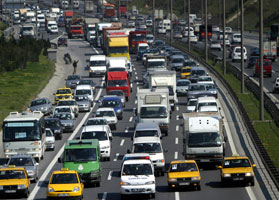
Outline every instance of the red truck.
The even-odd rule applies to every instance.
[[[72,21],[74,15],[74,11],[72,10],[66,10],[65,9],[64,14],[65,25]]]
[[[107,78],[106,91],[107,93],[112,90],[121,90],[125,93],[126,101],[128,101],[130,96],[130,92],[132,92],[132,90],[130,86],[128,73],[125,71],[122,71],[118,72],[108,72],[107,74]]]
[[[127,17],[127,6],[125,5],[120,5],[120,9],[119,7],[120,11],[120,16],[123,17]]]
[[[83,26],[79,24],[75,25],[71,25],[70,28],[69,38],[82,38],[84,37]]]
[[[105,5],[104,3],[105,9],[105,18],[109,18],[115,16],[115,5],[114,4],[110,4],[106,3]]]
[[[135,54],[137,50],[137,47],[139,43],[147,43],[147,41],[146,37],[147,31],[145,30],[134,30],[136,31],[131,31],[129,34],[129,43],[130,53],[134,53]]]

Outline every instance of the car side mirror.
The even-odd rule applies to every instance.
[[[112,136],[109,136],[109,140],[112,140]]]
[[[164,149],[164,152],[167,153],[168,151],[168,149]]]
[[[222,169],[222,166],[218,166],[218,169]]]
[[[61,158],[59,156],[58,161],[58,163],[61,163]]]
[[[39,162],[38,164],[36,161],[35,166],[39,166]]]
[[[131,153],[131,152],[128,148],[127,153]]]
[[[256,167],[256,164],[253,164],[252,167]]]
[[[133,135],[131,138],[131,141],[133,141]]]

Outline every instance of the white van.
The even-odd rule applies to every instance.
[[[201,107],[208,106],[217,108],[215,109],[218,110],[218,106],[217,101],[215,97],[199,97],[197,101],[196,110],[198,112],[200,111]],[[202,109],[203,111],[205,110],[203,109]],[[212,109],[211,107],[210,109]]]
[[[91,77],[101,75],[105,75],[107,70],[107,65],[106,56],[104,55],[94,55],[90,57],[89,66],[89,77]]]
[[[234,33],[232,38],[232,42],[235,43],[241,43],[241,33]]]
[[[88,97],[91,102],[91,106],[93,106],[93,103],[94,99],[92,87],[89,85],[77,85],[75,91],[74,95],[76,96],[77,95],[87,95]]]
[[[165,27],[166,31],[170,31],[171,29],[171,20],[169,19],[164,19],[163,22],[163,27]]]
[[[144,123],[139,123],[137,124],[135,129],[133,138],[131,139],[134,140],[135,138],[144,137],[157,137],[161,138],[162,137],[160,128],[158,124],[153,122],[146,122]]]
[[[153,165],[151,161],[147,156],[143,156],[142,160],[138,158],[134,160],[132,159],[128,159],[123,161],[120,173],[120,189],[121,199],[126,199],[126,197],[128,197],[132,195],[137,195],[150,194],[152,198],[155,198],[156,188],[155,182],[154,169]],[[124,157],[128,158],[127,157],[126,154]]]
[[[88,125],[90,126],[85,126],[83,127],[81,135],[80,134],[80,139],[98,139],[100,148],[100,152],[102,160],[110,161],[111,149],[111,139],[112,139],[110,127],[106,125]]]
[[[146,43],[139,43],[137,47],[137,52],[141,51],[145,51],[144,50],[149,48],[149,45]]]
[[[80,5],[78,0],[74,0],[73,3],[73,5],[74,9],[78,9]]]

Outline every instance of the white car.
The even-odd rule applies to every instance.
[[[153,24],[152,20],[146,20],[146,25],[147,27],[151,27]]]
[[[273,93],[279,92],[279,77],[277,77],[274,82],[273,89]]]
[[[54,34],[58,34],[59,30],[58,32],[58,26],[56,25],[52,25],[50,28],[50,33]]]
[[[147,34],[146,37],[147,42],[150,46],[154,41],[154,36],[151,34]]]
[[[51,130],[52,129],[46,128],[46,149],[51,149],[53,152],[55,149],[55,136]]]
[[[77,116],[74,112],[72,107],[70,106],[58,106],[54,109],[53,114],[63,113],[68,112],[66,113],[71,113],[73,119]]]
[[[96,110],[95,117],[99,117],[104,118],[108,121],[107,122],[111,129],[116,130],[116,126],[118,121],[116,114],[113,108],[105,107],[101,108],[99,108]]]
[[[196,35],[190,35],[190,42],[195,43],[197,43],[198,40]]]
[[[128,21],[128,27],[130,27],[134,28],[135,26],[135,22],[133,21]]]
[[[232,54],[232,62],[239,61],[241,60],[241,47],[239,46],[237,46],[233,49]],[[248,60],[247,59],[247,50],[245,46],[243,49],[244,54],[243,52],[244,57],[244,61]]]
[[[157,29],[157,33],[160,34],[166,34],[166,27],[160,27]]]
[[[223,33],[222,29],[219,33],[218,38],[219,40],[223,40]],[[226,31],[225,34],[225,39],[228,39],[228,35]]]
[[[207,76],[199,76],[197,82],[200,83],[206,83],[215,84],[212,78],[213,77]]]
[[[100,148],[100,151],[101,157],[103,160],[110,161],[111,149],[111,141],[112,137],[111,136],[111,132],[110,128],[106,125],[89,125],[83,127],[82,132],[80,136],[80,139],[98,139]]]
[[[196,110],[197,99],[189,99],[187,103],[186,109],[186,113],[193,112]]]
[[[212,41],[210,44],[210,49],[214,50],[218,50],[221,51],[222,49],[221,44],[220,43],[216,41]]]
[[[235,43],[241,43],[241,33],[234,33],[232,37],[232,42]]]
[[[230,48],[231,44],[229,39],[225,39],[225,44],[228,48],[229,46]],[[220,40],[220,43],[223,47],[223,40]]]
[[[225,27],[225,32],[229,34],[232,34],[232,28],[230,27]]]

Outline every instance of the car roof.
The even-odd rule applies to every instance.
[[[32,155],[23,154],[19,154],[17,155],[13,155],[9,158],[33,158]]]
[[[217,102],[216,98],[212,96],[207,96],[203,97],[198,97],[198,102]]]
[[[91,56],[90,57],[90,61],[100,60],[104,61],[102,60],[106,60],[106,56],[104,55],[93,55]]]
[[[135,144],[136,143],[161,143],[160,138],[158,137],[139,137],[135,138],[133,143]]]
[[[152,129],[154,130],[158,130],[159,127],[157,123],[151,122],[143,122],[145,123],[141,122],[143,123],[138,123],[135,130],[137,131],[138,130],[148,130]]]
[[[98,108],[96,111],[96,112],[99,111],[113,111],[114,113],[114,109],[110,107],[100,107],[102,108]]]
[[[105,96],[104,98],[103,96],[103,101],[105,101],[108,100],[106,101],[111,100],[116,100],[121,101],[121,98],[117,96]]]
[[[89,85],[77,85],[76,88],[76,90],[83,89],[90,89],[91,91],[92,87]]]
[[[177,55],[172,55],[173,60],[175,58],[180,58],[184,59],[184,56],[183,55],[179,55],[175,54]]]
[[[173,160],[175,161],[171,161],[170,164],[174,164],[183,163],[196,163],[196,161],[194,160]]]
[[[88,126],[84,126],[82,130],[82,132],[93,131],[106,131],[107,129],[106,130],[107,125],[86,125]]]

